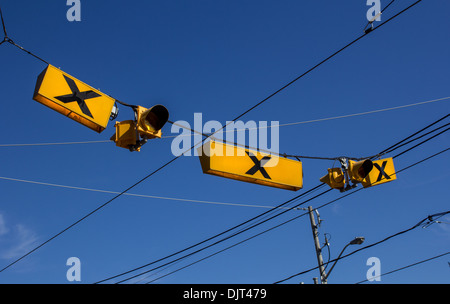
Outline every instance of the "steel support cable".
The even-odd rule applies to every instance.
[[[7,38],[6,42],[10,42],[9,43],[23,51],[39,60],[48,65],[50,65],[50,63],[28,50],[19,45],[12,40],[13,39]]]
[[[250,237],[216,252],[173,271],[150,281],[149,283],[153,282],[159,279],[179,271],[209,258],[243,243],[268,232],[274,229],[284,225],[297,219],[308,214],[309,213],[303,213],[277,225],[270,228]],[[396,172],[397,174],[410,168],[432,158],[450,150],[450,147],[437,153],[419,161],[408,166]],[[348,193],[324,204],[319,206],[314,209],[319,209],[329,205],[348,196],[352,195],[366,188],[360,188]],[[144,272],[127,279],[120,281],[119,283],[132,279],[154,270],[158,269],[159,267]],[[433,217],[446,215],[448,213],[444,213],[434,214]],[[335,259],[333,260],[328,260],[327,264],[335,261],[339,259]],[[307,272],[319,268],[318,266],[314,268],[306,271]],[[420,225],[423,221],[422,222],[416,225]],[[345,255],[340,258],[346,257]],[[429,216],[427,219],[431,218]],[[371,247],[370,245],[366,247]],[[162,266],[166,266],[166,264]]]
[[[65,232],[75,226],[113,201],[145,180],[170,164],[180,157],[181,155],[175,157],[151,173],[113,198],[92,211],[47,240],[16,260],[6,266],[0,270],[0,273],[7,269],[16,263],[51,241]],[[335,56],[367,35],[367,33],[365,33],[328,57],[320,62],[298,77],[264,99],[252,107],[236,117],[235,119],[229,122],[230,123],[240,118],[288,87],[289,86]],[[379,25],[373,30],[375,30],[389,22],[419,3],[423,0],[419,0],[414,3]],[[47,61],[21,47],[8,38],[8,42],[43,62],[49,64]],[[199,144],[194,144],[188,151],[189,151]],[[206,138],[202,140],[202,142],[207,139]],[[225,125],[222,129],[226,127]],[[215,132],[221,131],[219,130]],[[2,21],[3,23],[3,16]]]
[[[289,155],[285,153],[281,153],[253,147],[248,145],[231,142],[222,138],[218,138],[213,135],[217,133],[217,132],[212,133],[208,134],[198,131],[186,126],[184,126],[175,122],[169,120],[168,123],[170,123],[177,126],[185,129],[192,132],[203,136],[207,138],[203,139],[205,140],[209,138],[215,141],[216,141],[233,145],[239,147],[250,149],[257,151],[274,155],[281,157],[304,158],[310,159],[331,160],[335,160],[339,158],[340,157],[326,157],[304,156],[297,156]],[[238,131],[245,131],[245,129],[240,129],[242,130],[235,130]]]
[[[428,216],[419,222],[415,225],[411,227],[396,233],[385,238],[379,241],[363,247],[353,251],[345,255],[343,255],[339,258],[334,259],[330,261],[329,262],[329,263],[337,261],[348,257],[356,253],[370,248],[380,244],[384,242],[389,241],[388,240],[406,233],[415,229],[430,218],[431,217],[439,215],[443,215],[448,214],[450,213],[450,211],[446,211],[437,214],[431,215]],[[278,281],[273,284],[278,284],[286,281],[295,277],[299,276],[319,268],[318,266],[306,270],[290,276],[284,279]]]
[[[29,51],[25,49],[21,46],[17,44],[9,37],[7,33],[3,15],[1,8],[0,9],[0,15],[2,23],[2,26],[4,34],[4,39],[0,44],[7,42],[18,48],[32,56],[43,62],[47,64],[49,64],[48,62],[40,57]]]
[[[339,119],[382,112],[400,109],[408,107],[416,106],[450,99],[450,97],[442,97],[444,98],[435,99],[406,105],[375,110],[357,113],[338,116],[318,119],[297,122],[287,123],[276,125],[278,127],[297,125],[301,124]],[[19,144],[21,143],[13,144],[0,144],[0,147],[11,147],[34,146],[40,146],[61,145],[86,144],[107,143],[111,143],[111,140],[102,140],[100,141],[89,141],[73,142],[33,143]],[[186,135],[162,136],[161,139],[175,138],[176,137],[192,136],[192,134]],[[283,155],[281,156],[291,157],[308,158],[308,156],[296,155]],[[233,131],[254,130],[251,127],[246,129],[237,129]],[[276,126],[268,126],[266,127],[261,127],[253,128],[255,129],[272,128]],[[132,105],[126,105],[132,107]],[[172,123],[176,125],[176,123]]]
[[[295,155],[283,153],[278,153],[261,149],[259,149],[246,145],[240,145],[223,139],[217,138],[215,136],[206,134],[192,129],[188,127],[181,125],[171,121],[167,121],[172,124],[183,128],[192,132],[203,136],[208,137],[216,141],[244,147],[248,149],[252,149],[282,157],[287,157],[299,159],[304,158],[308,159],[329,160],[336,160],[343,157],[345,158],[358,160],[367,159],[371,159],[385,155],[394,151],[410,143],[430,134],[450,125],[450,123],[448,123],[428,132],[417,137],[412,139],[411,138],[429,128],[444,119],[450,116],[450,114],[448,114],[424,128],[420,130],[392,146],[373,156],[360,158],[348,157],[350,156],[330,157],[307,156],[301,155]],[[450,129],[448,128],[434,136],[437,136],[448,131]],[[409,139],[409,141],[405,141]]]
[[[5,39],[4,42],[8,36],[7,33],[5,24],[2,11],[0,6],[0,16],[2,24],[3,31]]]
[[[202,242],[196,244],[190,247],[155,261],[131,270],[103,280],[96,282],[101,283],[135,271],[149,266],[185,251],[204,243],[216,237],[224,234],[251,221],[272,211],[273,210],[269,210],[264,213],[243,223],[228,230],[222,233]],[[430,125],[422,129],[418,132],[416,132],[412,135],[407,137],[406,139],[410,139],[413,136],[418,134],[426,129],[426,128],[432,125]],[[293,200],[298,199],[298,196],[278,206],[273,208],[278,208],[289,202]],[[393,157],[395,158],[413,149],[411,147],[406,151],[404,151]],[[428,138],[418,144],[414,148],[418,147],[432,138]],[[361,188],[357,190],[346,195],[342,196],[342,198],[359,191],[364,188]],[[312,189],[311,189],[304,193],[304,195],[318,188],[320,185]],[[160,269],[158,268],[168,265],[169,263],[165,264],[152,270]],[[335,200],[330,202],[321,206],[321,208],[335,201]],[[433,138],[444,133],[442,132],[432,137]],[[419,163],[437,155],[437,154],[419,162]],[[398,173],[406,169],[402,169],[402,170],[396,172]],[[404,139],[399,142],[403,142],[406,140]],[[442,153],[446,151],[446,150],[439,152]],[[139,276],[137,275],[131,278]],[[175,260],[179,261],[180,259]],[[408,168],[412,166],[406,167]]]
[[[446,252],[446,253],[441,254],[427,259],[416,262],[412,264],[406,265],[408,266],[401,267],[391,271],[383,273],[378,276],[373,277],[374,279],[380,277],[388,275],[411,267],[416,266],[423,263],[428,262],[430,261],[444,256],[450,254],[450,252]],[[369,279],[365,279],[367,280],[360,281],[354,284],[358,284],[363,283],[369,281]]]

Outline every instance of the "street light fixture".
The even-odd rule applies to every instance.
[[[327,279],[337,262],[340,258],[345,250],[349,245],[360,245],[364,242],[365,238],[363,237],[356,237],[345,246],[339,255],[337,259],[336,259],[328,273],[329,274],[324,275],[323,281],[325,282],[323,283],[327,283]]]
[[[356,238],[352,240],[349,244],[350,245],[359,245],[363,243],[365,239],[364,237],[356,237]]]

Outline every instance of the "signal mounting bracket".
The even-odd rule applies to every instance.
[[[345,188],[340,189],[340,192],[344,192],[352,189],[358,186],[356,185],[358,184],[351,184],[351,181],[348,174],[348,167],[349,169],[348,163],[348,159],[345,157],[339,157],[338,159],[341,165],[342,170],[344,174],[345,182],[347,186],[343,187]]]

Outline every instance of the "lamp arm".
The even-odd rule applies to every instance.
[[[330,274],[337,262],[340,258],[345,250],[350,244],[350,243],[346,245],[341,252],[338,257],[339,258],[336,258],[332,266],[328,272],[324,277],[325,281],[329,276]]]

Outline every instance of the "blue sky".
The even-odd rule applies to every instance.
[[[188,1],[119,1],[81,0],[81,22],[68,22],[66,1],[0,1],[10,39],[66,72],[122,101],[147,107],[160,103],[168,107],[171,121],[185,120],[193,124],[194,113],[202,113],[204,121],[217,120],[224,124],[237,116],[363,33],[366,22],[366,1]],[[280,127],[280,153],[332,157],[344,155],[359,157],[373,155],[449,113],[450,47],[447,19],[450,8],[448,1],[423,1],[414,7],[361,40],[243,117],[242,121],[278,121],[283,124],[361,113],[430,101],[434,102],[363,115]],[[172,134],[169,123],[162,129],[164,138],[150,141],[138,152],[130,152],[107,141],[115,131],[113,121],[99,134],[43,106],[32,99],[36,78],[47,65],[10,44],[0,45],[0,79],[3,103],[0,180],[0,268],[4,267],[112,198],[115,194],[90,190],[121,192],[173,158],[171,151]],[[36,251],[0,273],[0,283],[66,283],[67,258],[78,257],[81,262],[81,283],[93,283],[157,260],[224,231],[268,210],[265,206],[276,206],[316,186],[334,161],[303,159],[304,189],[294,192],[241,182],[203,174],[197,156],[180,158],[128,192],[139,196],[123,195]],[[364,236],[368,245],[412,226],[427,216],[448,210],[449,156],[448,152],[398,174],[396,181],[364,190],[320,209],[320,243],[324,242],[324,234],[328,232],[332,259],[356,236]],[[160,279],[155,283],[273,283],[317,265],[309,219],[304,215],[298,219],[192,266]],[[329,283],[355,283],[365,279],[370,256],[380,258],[382,274],[449,251],[450,225],[443,223],[417,229],[339,261],[329,278]],[[381,278],[381,283],[450,283],[447,256]],[[171,266],[140,283],[168,273],[301,214],[302,210],[295,210]],[[446,133],[395,159],[395,167],[399,170],[448,147],[450,136]],[[394,1],[382,16],[381,23],[415,1]],[[336,189],[303,205],[317,207],[343,195]],[[311,284],[319,272],[315,270],[285,282]],[[117,121],[132,119],[132,110],[121,106]],[[87,142],[80,144],[13,146],[19,144],[70,143]],[[381,0],[383,8],[391,1]],[[439,220],[450,222],[448,215]]]

